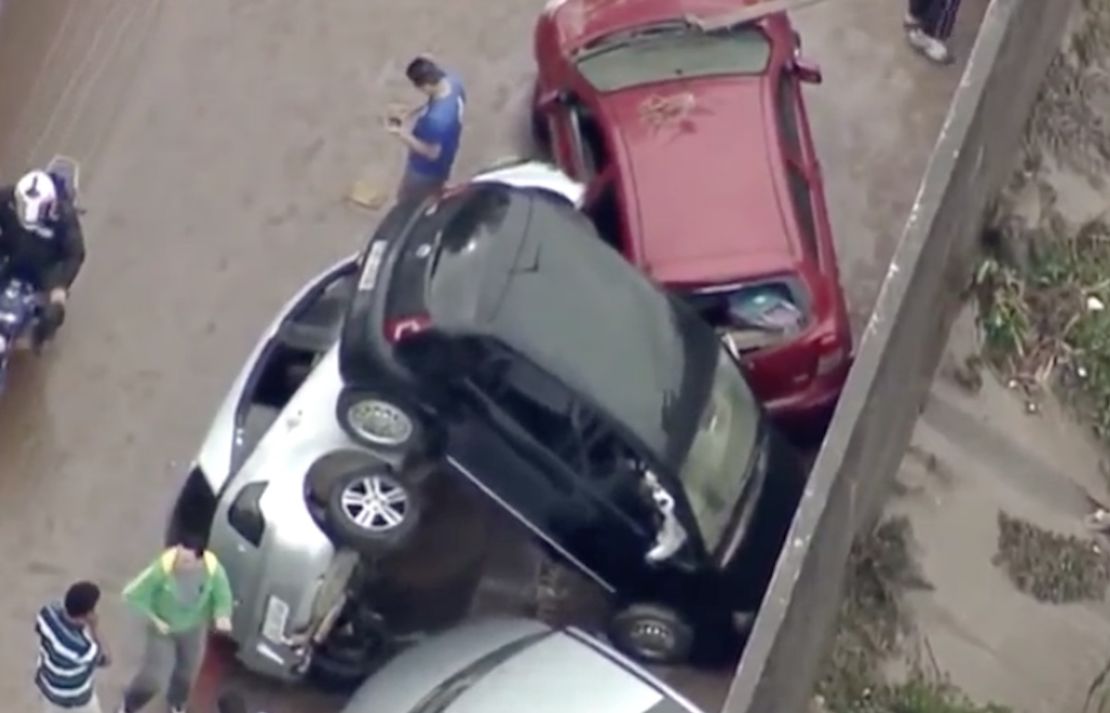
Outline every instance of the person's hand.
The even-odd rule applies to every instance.
[[[170,631],[169,625],[164,621],[156,617],[152,617],[151,621],[153,625],[158,632],[163,635],[168,635]]]
[[[383,120],[383,124],[388,133],[395,135],[399,135],[402,133],[404,125],[402,120],[398,117],[386,116]]]
[[[232,631],[232,626],[230,618],[225,616],[221,616],[216,618],[214,623],[215,629],[218,633],[224,634],[228,634]]]
[[[61,287],[58,287],[51,290],[49,294],[49,301],[54,304],[63,305],[66,303],[68,295],[66,289]]]

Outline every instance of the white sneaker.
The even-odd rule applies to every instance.
[[[946,64],[951,62],[952,58],[947,46],[941,41],[927,35],[919,28],[913,28],[907,34],[907,38],[911,46],[928,59],[938,64]]]

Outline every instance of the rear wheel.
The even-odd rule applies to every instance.
[[[404,482],[387,466],[379,464],[357,469],[337,477],[331,484],[326,506],[326,520],[333,534],[341,543],[361,552],[371,554],[396,548],[405,543],[416,528],[421,509],[420,494],[416,488]]]
[[[337,402],[337,417],[344,430],[357,442],[372,449],[394,452],[420,450],[424,440],[425,432],[422,415],[417,407],[407,398],[378,389],[368,388],[344,389]]]
[[[610,635],[616,647],[623,652],[645,662],[663,664],[677,664],[687,661],[692,653],[695,636],[694,628],[685,617],[669,606],[642,603],[629,605],[616,613],[610,623]]]

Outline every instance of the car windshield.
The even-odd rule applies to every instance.
[[[680,478],[706,547],[711,551],[719,544],[727,528],[732,512],[745,487],[747,474],[758,432],[760,416],[753,395],[735,363],[722,354],[716,367],[709,398],[701,415],[693,443],[680,473]]]
[[[721,75],[757,75],[765,72],[771,52],[770,40],[757,26],[740,26],[721,31],[705,32],[688,25],[669,25],[663,27],[605,41],[583,53],[577,61],[577,67],[588,82],[600,92],[610,92],[646,84],[683,78],[694,78]]]

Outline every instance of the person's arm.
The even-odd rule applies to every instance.
[[[434,114],[424,115],[413,127],[403,126],[392,126],[388,127],[410,150],[430,160],[435,160],[439,157],[441,150],[441,142],[434,139],[442,136],[451,129],[445,122]],[[429,138],[425,139],[417,137],[417,133]]]
[[[45,283],[46,289],[52,291],[57,289],[68,290],[76,278],[86,258],[86,251],[82,227],[73,208],[68,206],[63,211],[63,216],[60,224],[62,236],[62,258],[48,273]]]
[[[212,602],[213,620],[216,629],[225,633],[231,631],[231,619],[233,607],[233,597],[228,577],[222,564],[215,568],[212,592],[213,598]]]
[[[168,624],[159,617],[154,609],[154,596],[164,581],[165,576],[159,561],[155,561],[123,589],[123,598],[131,607],[148,618],[158,630],[164,633],[169,630]]]
[[[103,667],[110,665],[112,658],[108,647],[99,630],[99,617],[94,613],[88,617],[87,623],[90,635],[97,645],[99,649],[99,653],[97,665]]]

